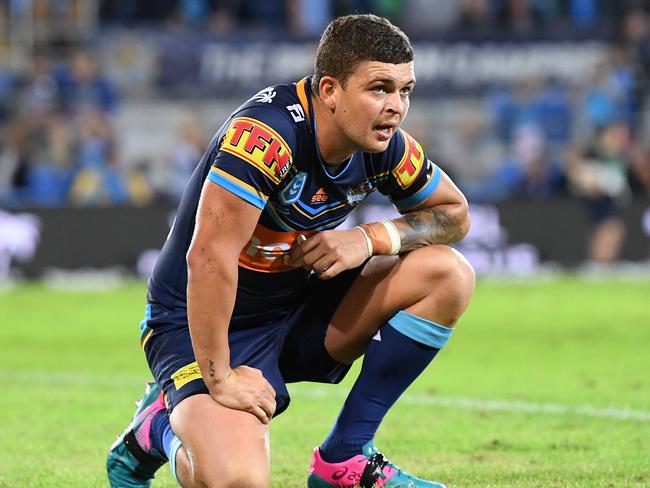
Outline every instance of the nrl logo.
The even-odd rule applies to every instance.
[[[372,186],[368,180],[354,187],[348,188],[346,193],[347,205],[353,207],[355,207],[364,200],[368,193],[372,192]]]
[[[307,178],[307,173],[303,171],[299,171],[292,179],[286,187],[277,194],[282,205],[290,205],[296,202],[299,198],[304,188]]]
[[[256,94],[256,95],[251,98],[262,103],[271,103],[273,99],[276,95],[276,93],[273,87],[267,87]]]

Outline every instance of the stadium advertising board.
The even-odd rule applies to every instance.
[[[173,207],[134,208],[114,208],[52,209],[38,209],[16,212],[0,210],[0,282],[13,275],[36,279],[56,270],[121,269],[127,274],[145,277],[151,272],[159,250],[169,230],[173,216]],[[498,273],[512,275],[530,275],[549,265],[567,268],[578,266],[584,261],[590,229],[584,206],[575,201],[552,201],[542,204],[524,201],[489,205],[473,205],[471,209],[473,224],[471,232],[458,247],[467,257],[480,274]],[[624,216],[627,232],[621,259],[636,262],[647,261],[650,257],[650,207],[642,200],[627,207]],[[394,208],[384,205],[368,204],[360,207],[348,225],[395,216]]]
[[[142,61],[126,65],[119,60],[125,41],[119,33],[106,36],[103,43],[105,57],[113,79],[123,82],[127,91],[135,78],[150,84],[156,84],[161,88],[190,95],[231,96],[235,93],[257,92],[260,87],[285,82],[295,81],[312,72],[316,45],[316,40],[297,41],[286,39],[221,39],[198,35],[170,35],[163,32],[142,34],[148,48],[131,52]],[[523,42],[515,39],[498,39],[464,40],[440,38],[439,40],[415,40],[417,88],[415,95],[430,95],[438,93],[470,92],[490,84],[514,82],[551,77],[571,83],[581,83],[587,81],[596,66],[606,58],[606,44],[598,41],[568,40],[553,39]],[[156,65],[143,72],[133,73],[134,67],[151,64],[153,59]]]

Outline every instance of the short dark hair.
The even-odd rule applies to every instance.
[[[315,62],[314,75],[312,79],[312,90],[317,93],[320,80],[324,76],[332,76],[344,85],[348,77],[356,68],[359,63],[365,61],[376,61],[397,64],[407,63],[413,61],[414,53],[409,40],[405,33],[385,18],[370,14],[347,15],[334,19],[327,27],[321,37],[318,47]]]

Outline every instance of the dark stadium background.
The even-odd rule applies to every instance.
[[[650,63],[650,4],[646,1],[582,0],[260,0],[167,0],[163,1],[73,0],[0,0],[0,282],[26,278],[119,277],[146,276],[169,227],[183,185],[211,135],[238,104],[267,85],[297,80],[309,74],[319,33],[331,18],[339,14],[371,12],[388,17],[404,29],[415,45],[417,85],[405,128],[421,141],[430,156],[453,177],[472,203],[473,230],[461,247],[480,273],[532,276],[548,270],[567,269],[586,273],[647,271],[650,243],[650,114],[648,102]],[[588,168],[599,157],[609,170],[592,173],[621,215],[605,233],[599,253],[593,251],[594,211],[603,220],[603,210],[588,199],[577,162]],[[393,211],[380,199],[373,198],[354,215],[353,220],[374,219]],[[611,150],[593,153],[607,139]]]

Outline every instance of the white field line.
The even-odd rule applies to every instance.
[[[425,394],[407,393],[397,401],[402,405],[450,407],[468,410],[525,413],[535,413],[555,415],[569,415],[602,418],[620,420],[634,420],[644,422],[650,422],[650,411],[635,410],[625,407],[614,406],[606,407],[597,407],[590,405],[579,405],[575,406],[549,403],[535,403],[515,400],[499,399],[483,399],[464,397],[453,397]],[[301,387],[292,391],[292,397],[309,399],[338,398],[343,399],[346,392],[340,390],[328,389],[321,387]]]
[[[619,406],[599,407],[591,405],[570,405],[550,403],[537,403],[504,399],[484,399],[465,397],[458,397],[413,393],[407,393],[397,401],[401,405],[448,407],[473,411],[485,411],[558,415],[568,415],[582,417],[591,417],[616,420],[630,420],[650,423],[650,411],[636,410]],[[21,382],[36,384],[67,386],[82,386],[93,385],[108,388],[129,388],[143,384],[147,381],[146,374],[141,377],[130,375],[111,375],[105,374],[34,371],[18,371],[7,369],[0,369],[0,377],[11,378],[17,385]],[[289,386],[292,397],[296,399],[316,400],[331,399],[343,401],[348,392],[337,386],[326,387],[304,384]]]

